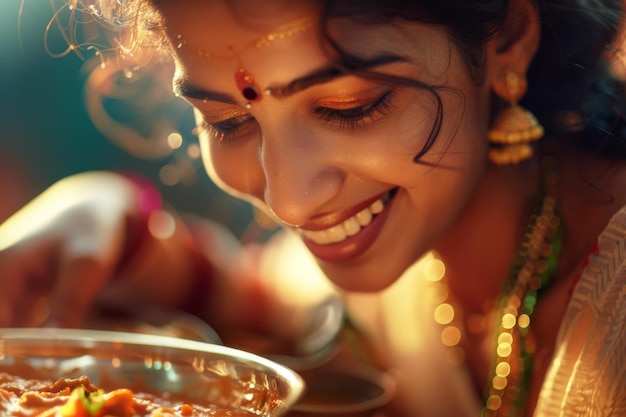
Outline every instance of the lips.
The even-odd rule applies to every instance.
[[[329,262],[338,262],[347,260],[358,256],[370,247],[376,239],[388,214],[396,190],[394,189],[377,198],[355,214],[339,223],[325,229],[317,230],[298,229],[305,243],[314,256]]]

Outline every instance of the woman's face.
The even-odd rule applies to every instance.
[[[330,280],[347,290],[376,291],[393,283],[405,269],[450,230],[458,220],[481,177],[485,164],[489,85],[472,82],[462,57],[441,28],[410,22],[374,25],[341,20],[329,20],[329,34],[345,52],[371,64],[371,72],[413,79],[437,87],[443,113],[438,112],[436,96],[427,90],[335,72],[337,55],[324,40],[318,27],[319,11],[314,1],[217,1],[189,0],[182,2],[162,2],[160,6],[178,65],[175,87],[194,107],[201,128],[200,141],[205,165],[212,179],[226,190],[265,209],[288,228],[299,234]],[[261,98],[249,104],[242,92],[247,82],[235,81],[240,68],[252,76]],[[438,138],[417,164],[413,158],[421,151],[436,125],[438,116],[442,116]],[[274,39],[258,45],[269,34],[276,35]]]

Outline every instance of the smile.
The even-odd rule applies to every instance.
[[[306,239],[318,245],[326,245],[340,243],[357,234],[364,228],[370,225],[375,217],[382,212],[387,204],[395,193],[394,191],[390,191],[367,206],[354,215],[340,223],[331,227],[321,230],[305,230],[299,229],[300,234]]]

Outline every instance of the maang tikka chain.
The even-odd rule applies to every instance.
[[[245,45],[237,50],[231,45],[227,46],[228,54],[217,54],[198,49],[195,56],[210,60],[214,59],[224,61],[236,60],[238,64],[238,68],[234,75],[234,79],[238,90],[246,101],[246,107],[250,108],[252,103],[258,102],[262,100],[264,94],[272,94],[268,89],[264,91],[255,80],[253,74],[246,69],[241,60],[241,54],[250,49],[255,48],[259,49],[269,47],[275,41],[284,39],[306,31],[313,26],[314,20],[309,17],[305,17],[285,24]],[[177,48],[182,48],[185,44],[181,34],[177,36]]]

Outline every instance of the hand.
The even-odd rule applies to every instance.
[[[111,173],[97,172],[69,177],[57,183],[44,192],[0,226],[0,326],[37,326],[45,322],[72,327],[80,325],[92,302],[118,271],[116,270],[141,220],[141,209],[138,202],[136,185],[125,177]]]

